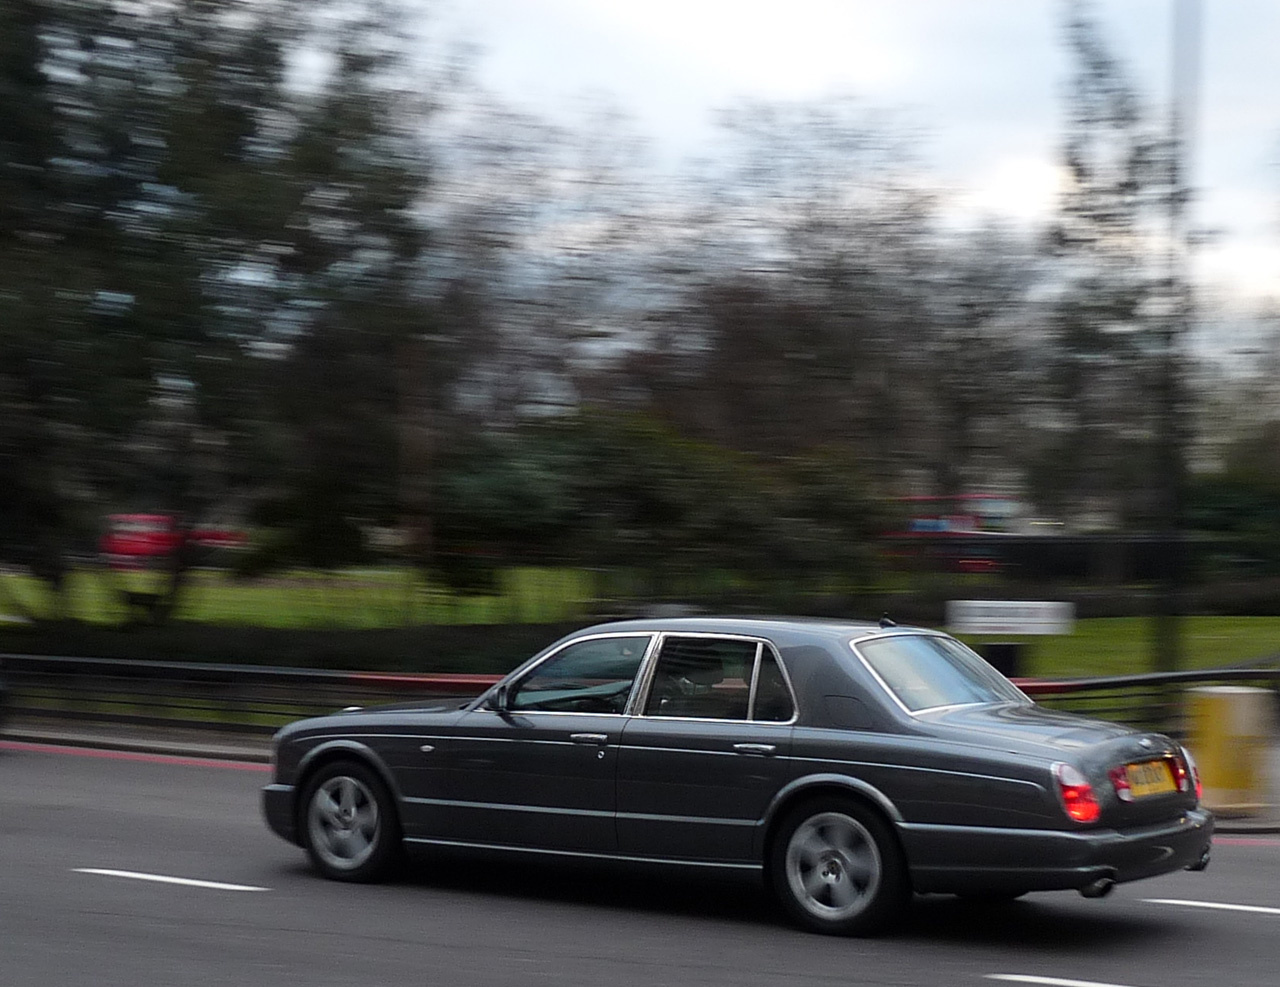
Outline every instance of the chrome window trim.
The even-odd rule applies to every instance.
[[[600,640],[618,638],[648,638],[636,675],[632,682],[627,704],[621,713],[585,713],[568,711],[536,710],[509,710],[505,712],[522,715],[539,714],[592,716],[626,716],[653,650],[655,640],[659,635],[656,631],[631,630],[627,631],[608,631],[574,637],[540,656],[536,656],[506,675],[482,694],[470,708],[469,712],[482,710],[487,699],[499,688],[506,685],[509,689],[525,679],[545,663],[574,645]]]
[[[924,630],[907,630],[889,634],[869,634],[848,640],[850,650],[885,693],[904,714],[918,719],[922,714],[946,710],[991,705],[996,703],[989,701],[943,704],[912,710],[906,705],[867,660],[858,647],[861,643],[890,636],[899,637],[928,637],[954,641],[969,650],[964,644],[950,635],[934,631]],[[1035,703],[1023,694],[1029,705]]]
[[[939,631],[926,628],[890,628],[892,629],[874,630],[849,639],[849,646],[856,649],[856,645],[866,641],[877,640],[888,637],[931,637],[957,640],[950,635]]]
[[[750,724],[755,723],[789,727],[799,721],[799,707],[789,674],[776,648],[768,639],[755,635],[724,632],[678,631],[660,631],[646,656],[646,666],[642,669],[643,680],[633,694],[628,710],[629,715],[651,721]],[[644,712],[662,647],[668,637],[728,640],[756,644],[756,651],[749,688],[748,714],[746,718],[659,716]],[[792,718],[783,721],[753,719],[754,702],[758,672],[767,646],[780,670],[792,704]]]
[[[552,710],[506,710],[502,714],[509,718],[522,718],[532,716],[559,716],[590,717],[594,718],[601,717],[626,717],[627,713],[599,712],[585,712],[568,710],[564,711]],[[475,711],[500,715],[495,711],[484,707]],[[451,735],[451,739],[458,739],[459,735]]]
[[[747,720],[754,721],[755,702],[764,646],[763,641],[757,641],[756,652],[754,658],[751,679],[749,686]]]

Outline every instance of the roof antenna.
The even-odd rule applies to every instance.
[[[879,627],[883,629],[888,628],[899,626],[888,615],[886,611],[879,620]]]

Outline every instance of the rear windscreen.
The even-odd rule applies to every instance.
[[[977,655],[961,643],[950,638],[928,635],[895,635],[857,643],[854,648],[904,706],[912,712],[944,706],[1016,701],[1025,703],[1030,701],[1010,683]]]

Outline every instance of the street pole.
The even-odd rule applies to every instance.
[[[1169,304],[1162,327],[1159,397],[1158,482],[1161,486],[1160,537],[1162,560],[1154,624],[1154,670],[1164,672],[1177,671],[1181,664],[1180,625],[1187,549],[1182,520],[1185,479],[1186,407],[1182,362],[1182,345],[1192,320],[1191,244],[1187,219],[1192,123],[1198,88],[1199,64],[1200,0],[1173,0],[1172,78],[1170,104],[1167,278]]]

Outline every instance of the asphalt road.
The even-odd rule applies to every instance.
[[[730,985],[991,985],[993,975],[1151,987],[1214,984],[1225,987],[1280,984],[1280,837],[1222,837],[1208,873],[1177,875],[1123,886],[1107,899],[1089,902],[1072,893],[1034,895],[1006,906],[981,907],[943,896],[918,899],[903,930],[878,940],[836,940],[802,933],[785,925],[750,880],[642,869],[575,868],[570,871],[498,858],[423,861],[387,886],[345,886],[313,877],[301,852],[270,835],[258,816],[257,789],[267,779],[260,766],[45,751],[0,742],[0,983],[3,987],[97,985],[416,985]],[[163,883],[84,870],[116,871],[201,881],[232,887]],[[1256,906],[1270,911],[1218,910],[1146,899]]]

